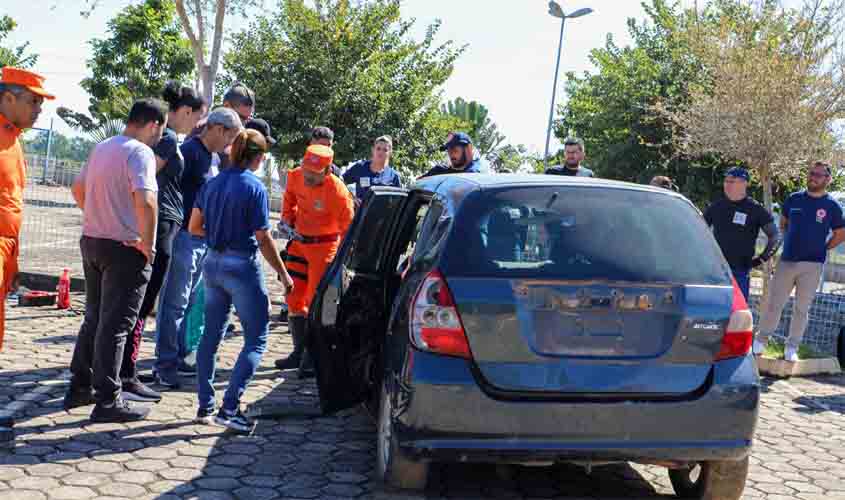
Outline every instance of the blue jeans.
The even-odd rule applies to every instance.
[[[160,298],[156,321],[156,360],[155,369],[162,373],[175,373],[179,361],[187,354],[186,339],[186,324],[185,319],[187,311],[193,301],[206,253],[207,247],[204,239],[193,236],[182,228],[174,240],[171,260]]]
[[[736,281],[746,300],[749,300],[750,287],[751,271],[752,270],[748,269],[732,268],[731,270]]]
[[[231,374],[229,385],[224,396],[222,408],[228,412],[236,411],[247,385],[253,377],[267,346],[269,319],[269,299],[261,266],[255,253],[227,251],[219,252],[211,250],[206,260],[203,273],[205,285],[205,332],[200,341],[197,353],[198,398],[200,410],[211,410],[215,403],[214,381],[216,353],[227,327],[230,309],[233,304],[243,326],[244,345]]]

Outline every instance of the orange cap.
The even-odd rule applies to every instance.
[[[43,87],[44,77],[33,72],[13,67],[7,66],[2,68],[2,79],[0,79],[0,83],[18,85],[27,88],[29,91],[46,99],[51,100],[55,99],[55,96],[46,91]]]
[[[321,173],[332,164],[334,152],[330,147],[322,145],[312,145],[307,148],[302,165],[303,168],[312,172]]]

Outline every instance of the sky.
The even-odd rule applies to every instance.
[[[467,49],[457,62],[452,76],[443,89],[445,99],[460,97],[481,102],[489,109],[491,117],[511,144],[524,144],[533,152],[543,152],[550,105],[561,20],[549,16],[546,0],[403,0],[403,17],[417,19],[413,36],[421,39],[427,26],[439,18],[442,22],[438,40],[453,40],[460,45],[467,44]],[[78,82],[88,74],[85,62],[89,55],[88,39],[106,36],[106,22],[132,0],[102,0],[99,9],[87,19],[79,15],[81,0],[0,0],[5,4],[4,12],[17,21],[19,26],[9,37],[14,46],[27,40],[31,43],[30,50],[40,55],[35,70],[48,78],[44,85],[58,96],[58,100],[46,104],[36,127],[49,128],[52,118],[56,130],[66,134],[73,133],[54,112],[59,105],[85,112],[89,98]],[[557,96],[558,104],[566,98],[563,92],[564,73],[571,71],[579,73],[593,69],[588,54],[594,48],[603,46],[609,33],[620,46],[630,43],[626,22],[628,18],[645,18],[640,0],[561,0],[565,13],[584,7],[592,7],[593,14],[566,22]],[[228,28],[235,29],[246,27],[248,20],[228,18]],[[275,5],[275,0],[264,0],[266,10]],[[262,100],[273,96],[261,96],[259,90],[258,113]],[[553,141],[553,150],[559,146]]]

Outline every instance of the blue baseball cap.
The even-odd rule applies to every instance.
[[[750,181],[750,175],[746,169],[739,167],[733,167],[726,172],[726,177],[733,177],[742,179],[746,181],[746,182]]]
[[[441,151],[446,151],[451,148],[457,146],[464,146],[472,144],[472,140],[466,133],[460,132],[455,132],[450,139],[446,143],[441,146]]]

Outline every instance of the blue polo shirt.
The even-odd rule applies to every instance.
[[[356,184],[356,197],[362,201],[372,185],[401,187],[401,179],[398,173],[392,168],[387,166],[380,172],[376,173],[371,170],[371,160],[355,162],[342,176],[344,184]]]
[[[192,137],[185,142],[180,148],[184,161],[184,170],[182,174],[180,185],[183,199],[184,217],[182,227],[187,230],[190,219],[191,212],[195,204],[195,200],[200,188],[204,185],[212,163],[212,155],[198,137]]]
[[[822,197],[812,197],[805,190],[790,195],[783,206],[783,213],[788,219],[788,224],[784,242],[782,260],[794,262],[825,262],[827,254],[826,246],[830,231],[845,227],[842,210],[838,202],[828,194]]]
[[[206,238],[209,247],[218,251],[230,250],[254,253],[258,247],[254,231],[270,229],[269,208],[267,192],[260,180],[250,172],[235,165],[224,170],[204,185],[197,196],[196,207],[202,212],[205,224]]]

